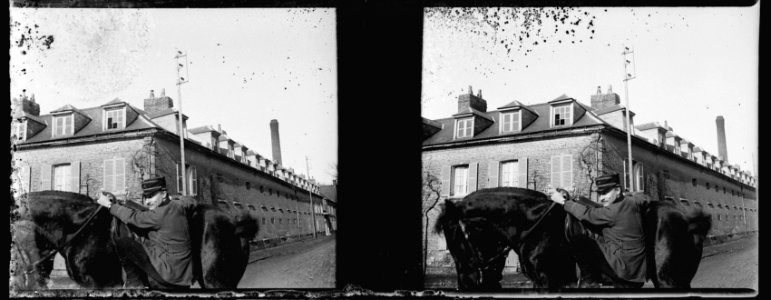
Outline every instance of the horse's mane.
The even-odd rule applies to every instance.
[[[20,196],[26,200],[26,205],[29,210],[30,216],[34,218],[39,217],[46,217],[52,219],[57,219],[65,217],[76,223],[86,218],[89,213],[93,211],[92,209],[99,206],[93,199],[86,195],[71,192],[50,190],[44,191],[33,192]]]

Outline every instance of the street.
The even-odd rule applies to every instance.
[[[263,258],[252,254],[252,262],[248,266],[237,288],[285,288],[289,289],[304,288],[335,288],[336,270],[335,241],[334,237],[320,237],[319,239],[292,243],[288,245],[279,246],[266,251],[274,254]]]
[[[249,264],[237,288],[334,288],[336,272],[335,236],[321,236],[316,239],[309,239],[293,242],[275,247],[252,251]],[[54,272],[48,285],[48,289],[79,289],[80,287],[67,276],[66,272]],[[200,286],[196,283],[191,287],[195,289]]]
[[[756,235],[749,237],[737,239],[723,244],[709,246],[704,248],[702,259],[697,272],[691,283],[693,288],[758,288],[758,239]],[[456,289],[457,284],[455,274],[426,275],[426,288]],[[508,274],[503,276],[501,283],[504,288],[528,288],[533,285],[521,274]],[[652,282],[648,281],[643,288],[653,288]]]

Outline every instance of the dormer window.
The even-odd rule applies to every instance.
[[[465,119],[457,120],[456,123],[456,134],[455,138],[467,138],[472,137],[473,133],[473,118],[467,118]]]
[[[552,109],[552,114],[553,126],[562,126],[571,125],[572,121],[571,104],[565,104],[567,105],[554,106]]]
[[[26,138],[26,121],[18,121],[13,123],[12,128],[12,136],[15,140],[24,141]]]
[[[73,135],[73,123],[74,114],[70,114],[63,116],[58,116],[54,117],[54,121],[53,134],[54,137],[58,136]]]
[[[510,112],[508,113],[501,113],[501,125],[500,130],[502,133],[509,132],[521,131],[521,112]]]
[[[125,128],[125,115],[126,113],[125,108],[118,108],[120,109],[106,110],[104,114],[105,125],[104,129],[108,130],[117,129],[121,129]]]

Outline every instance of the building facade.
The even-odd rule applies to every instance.
[[[179,112],[174,108],[172,99],[164,95],[156,97],[151,93],[140,109],[118,98],[100,106],[80,109],[67,105],[46,115],[39,115],[39,105],[31,98],[13,99],[16,104],[11,134],[14,141],[13,166],[13,182],[17,194],[45,190],[62,190],[85,194],[97,199],[99,190],[112,191],[118,198],[137,200],[141,197],[141,183],[143,179],[158,176],[165,177],[170,194],[182,194],[183,180],[187,187],[186,194],[193,196],[200,202],[217,205],[231,212],[247,211],[259,221],[260,229],[254,242],[265,247],[325,232],[324,209],[328,200],[322,195],[316,181],[295,173],[292,169],[270,161],[227,136],[224,130],[207,126],[187,130],[187,116],[183,116],[183,135],[185,139],[185,170],[183,175],[180,163]]]
[[[448,118],[433,120],[423,119],[424,142],[422,147],[425,260],[427,273],[454,273],[454,265],[443,238],[431,230],[440,211],[440,205],[445,199],[458,200],[478,189],[509,186],[545,191],[548,186],[568,188],[574,187],[574,193],[597,199],[593,178],[608,173],[620,173],[623,187],[632,192],[644,193],[655,199],[670,198],[681,205],[702,207],[712,215],[714,223],[710,238],[719,238],[757,231],[757,204],[753,177],[676,135],[672,128],[655,123],[633,125],[634,112],[629,112],[632,134],[633,176],[629,179],[626,125],[627,110],[619,104],[621,98],[610,90],[591,95],[591,107],[564,95],[544,103],[527,105],[514,101],[493,111],[487,111],[487,102],[481,96],[481,91],[475,96],[469,87],[469,93],[458,97],[458,113]],[[507,259],[505,272],[518,272],[518,262],[513,250]]]

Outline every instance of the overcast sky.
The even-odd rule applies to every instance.
[[[757,160],[758,108],[759,4],[752,7],[690,8],[669,7],[659,8],[571,8],[556,19],[567,16],[567,23],[555,22],[553,17],[542,18],[542,23],[532,22],[526,31],[520,21],[499,18],[501,24],[475,22],[477,14],[465,10],[450,17],[430,9],[426,11],[424,32],[422,116],[431,119],[446,118],[457,112],[457,97],[472,85],[475,93],[481,89],[491,111],[514,100],[527,104],[543,103],[554,99],[564,93],[588,105],[599,85],[605,93],[609,86],[624,99],[624,63],[622,55],[625,45],[633,46],[636,79],[629,81],[629,105],[635,115],[635,124],[667,121],[677,134],[713,154],[718,155],[715,119],[719,114],[725,118],[729,161],[754,174],[753,155]],[[539,13],[548,14],[550,9],[542,9]]]
[[[189,83],[182,84],[183,113],[189,117],[188,128],[220,124],[230,137],[266,157],[272,158],[269,123],[272,118],[279,121],[283,166],[294,168],[296,173],[306,174],[306,156],[310,160],[310,175],[323,183],[330,183],[336,173],[337,157],[337,84],[335,14],[334,9],[29,9],[11,8],[11,94],[34,93],[43,115],[68,103],[79,108],[97,107],[118,97],[140,108],[152,89],[158,97],[162,89],[178,104],[174,55],[177,49],[187,50],[189,63]]]

